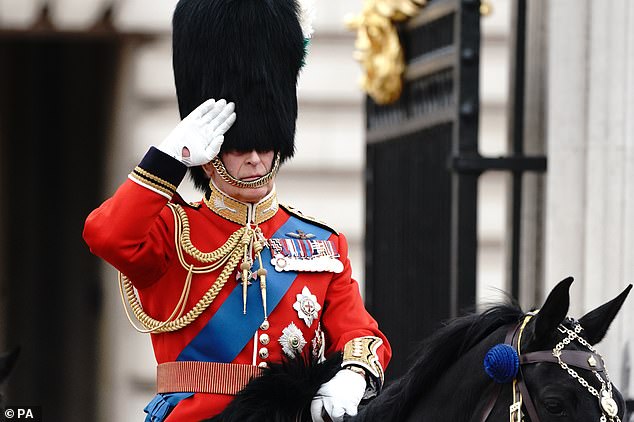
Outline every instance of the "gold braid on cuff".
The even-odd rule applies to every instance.
[[[255,180],[249,181],[242,181],[230,175],[226,169],[222,161],[217,157],[212,160],[211,163],[218,174],[223,180],[233,186],[240,188],[258,188],[267,185],[276,175],[279,169],[281,160],[279,152],[277,153],[271,170],[265,175]]]
[[[355,338],[346,343],[344,347],[342,367],[353,366],[361,367],[378,382],[379,389],[383,385],[384,377],[383,369],[379,361],[377,353],[378,348],[384,343],[380,338],[371,336],[360,337]]]

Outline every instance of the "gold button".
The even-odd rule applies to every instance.
[[[263,330],[268,330],[270,326],[270,325],[268,321],[269,320],[264,320],[260,326],[260,329]]]
[[[259,340],[261,344],[265,345],[269,344],[270,340],[269,335],[265,333],[260,335]]]
[[[268,358],[269,354],[269,352],[267,348],[266,347],[262,347],[259,351],[259,356],[261,359],[265,359]]]
[[[267,362],[262,362],[258,364],[258,367],[263,368],[267,368],[268,366]]]

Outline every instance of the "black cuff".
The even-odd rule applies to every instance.
[[[151,147],[144,157],[139,165],[130,173],[129,177],[138,183],[169,198],[175,193],[177,187],[185,176],[187,169],[185,165],[154,147]]]

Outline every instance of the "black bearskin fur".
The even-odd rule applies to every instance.
[[[241,391],[223,412],[206,422],[311,422],[310,405],[312,400],[321,385],[330,380],[341,368],[342,356],[339,352],[320,364],[316,364],[307,358],[302,358],[286,361],[281,364],[275,364],[265,370],[262,376],[254,379]]]
[[[283,161],[293,156],[297,108],[296,85],[298,74],[302,65],[304,50],[304,40],[298,17],[298,6],[295,0],[179,0],[173,18],[173,63],[176,88],[181,118],[185,117],[199,105],[209,98],[224,99],[235,102],[237,120],[225,136],[225,140],[221,151],[278,151]],[[208,179],[200,167],[190,169],[197,188],[207,189]]]

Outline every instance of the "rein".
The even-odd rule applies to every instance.
[[[618,406],[612,395],[612,385],[610,381],[602,358],[590,344],[579,335],[582,329],[581,325],[573,320],[573,330],[566,327],[561,323],[557,330],[566,336],[551,350],[545,350],[527,353],[522,353],[520,345],[523,332],[528,323],[537,312],[526,314],[522,322],[510,327],[505,338],[504,345],[510,346],[514,350],[518,364],[518,369],[512,380],[513,403],[509,406],[510,422],[521,422],[523,418],[523,407],[532,422],[540,422],[536,408],[525,383],[522,367],[526,365],[544,362],[557,364],[599,400],[601,412],[600,422],[622,422],[618,416]],[[499,397],[503,384],[497,381],[492,388],[482,413],[481,422],[486,422],[490,415]],[[586,381],[574,368],[582,369],[590,371],[596,376],[601,385],[600,393]],[[565,350],[564,347],[572,342],[576,341],[588,350]]]

